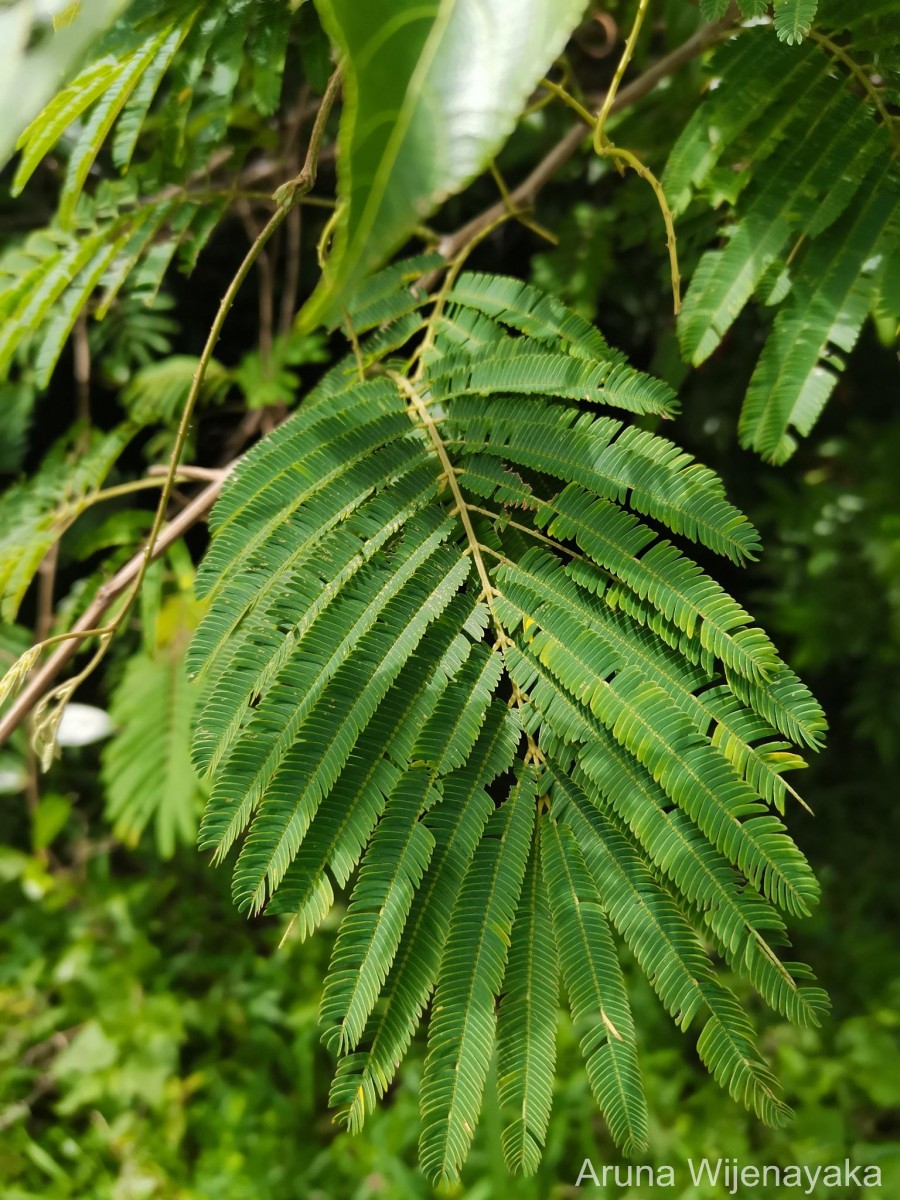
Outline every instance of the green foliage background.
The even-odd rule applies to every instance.
[[[793,810],[790,826],[823,883],[822,906],[795,931],[798,957],[812,963],[835,1008],[821,1030],[799,1030],[769,1018],[762,1041],[798,1118],[774,1132],[724,1098],[635,971],[630,981],[652,1120],[650,1162],[673,1165],[687,1186],[687,1158],[732,1156],[749,1163],[878,1163],[884,1200],[900,1194],[900,958],[895,848],[900,838],[896,784],[900,745],[895,696],[900,647],[900,433],[889,399],[894,357],[870,328],[841,376],[827,413],[785,466],[771,468],[737,445],[737,413],[765,337],[765,319],[748,308],[730,331],[726,347],[689,375],[680,361],[659,245],[646,237],[659,221],[649,188],[581,156],[562,171],[541,197],[539,219],[561,239],[552,249],[511,223],[480,247],[474,266],[529,277],[593,319],[634,362],[680,386],[682,405],[674,436],[726,479],[730,493],[763,533],[762,562],[724,581],[759,617],[829,712],[829,746],[802,779],[816,818]],[[355,1200],[433,1195],[416,1166],[421,1046],[403,1067],[400,1082],[357,1139],[333,1126],[326,1106],[331,1063],[319,1040],[316,1012],[338,916],[302,946],[271,919],[245,920],[231,905],[226,872],[211,872],[193,849],[117,816],[114,775],[100,748],[67,749],[35,793],[4,795],[0,823],[0,1183],[5,1200],[176,1198]],[[151,308],[120,312],[119,336],[96,333],[96,402],[106,414],[120,401],[139,425],[141,395],[154,396],[152,456],[164,453],[186,383],[173,355],[165,387],[145,385],[158,353],[195,354],[209,324],[210,309],[236,265],[238,221],[226,219],[201,256],[189,286],[175,276]],[[591,1100],[574,1032],[561,1015],[556,1095],[547,1152],[534,1180],[509,1180],[501,1157],[499,1121],[488,1104],[458,1194],[468,1200],[568,1197],[584,1157],[598,1165],[620,1161]],[[245,292],[219,354],[240,398],[236,417],[213,385],[192,451],[217,451],[229,426],[252,404],[282,405],[331,352],[321,340],[290,338],[275,349],[277,372],[260,370],[255,297]],[[181,627],[190,624],[189,563],[175,556],[154,573],[140,622],[88,699],[107,705],[125,670],[164,671]],[[30,425],[10,383],[3,394],[8,421],[0,467],[9,477],[67,432],[72,407],[71,366],[65,358]],[[658,170],[695,104],[701,69],[693,64],[617,126],[616,136]],[[566,126],[555,108],[524,123],[498,159],[505,176],[521,176]],[[673,1],[637,61],[684,39],[697,19]],[[121,513],[127,530],[88,521],[83,549],[124,546],[141,532],[140,515]],[[452,229],[496,198],[489,177],[447,206],[441,219]],[[688,273],[709,237],[709,214],[689,212],[679,229]],[[168,748],[184,775],[171,781],[179,806],[202,802],[183,747]],[[3,194],[0,237],[10,242],[29,221],[25,206]],[[0,753],[0,772],[15,773],[26,756],[21,741]],[[235,142],[259,133],[245,107],[235,121]],[[672,1193],[686,1200],[711,1200],[723,1190],[685,1187]],[[649,1191],[612,1187],[589,1194],[637,1200]],[[14,656],[16,633],[4,628],[0,655]],[[51,171],[41,184],[49,195],[59,189]],[[73,585],[68,612],[78,612],[80,591]]]

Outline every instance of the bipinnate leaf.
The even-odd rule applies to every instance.
[[[339,887],[349,891],[320,1005],[323,1041],[339,1057],[330,1097],[341,1121],[355,1132],[388,1090],[420,1024],[429,1028],[421,1091],[420,1164],[435,1183],[458,1182],[484,1105],[500,1102],[502,1153],[511,1172],[533,1175],[540,1163],[552,1102],[558,989],[562,982],[594,1096],[614,1142],[624,1153],[641,1153],[651,1128],[622,948],[632,953],[679,1029],[695,1028],[699,1058],[724,1089],[770,1124],[789,1116],[743,1005],[721,980],[707,946],[776,1013],[805,1027],[817,1025],[827,1000],[804,965],[780,959],[788,915],[805,916],[817,899],[816,877],[781,819],[792,791],[781,772],[803,764],[790,743],[819,744],[823,712],[753,619],[678,542],[692,542],[739,565],[759,552],[758,535],[714,474],[666,439],[627,422],[629,413],[661,415],[675,403],[669,388],[631,368],[587,322],[536,289],[504,277],[460,274],[441,311],[422,317],[421,257],[395,264],[359,286],[352,308],[369,335],[311,391],[293,417],[249,452],[227,481],[209,523],[213,539],[197,581],[209,603],[187,660],[201,681],[194,754],[197,765],[214,779],[200,840],[221,861],[238,842],[234,897],[245,910],[291,914],[294,935],[308,937],[332,909]],[[402,375],[392,355],[421,336],[432,322],[425,350]],[[495,1051],[497,1098],[489,1093]]]

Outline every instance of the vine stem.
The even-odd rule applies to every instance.
[[[607,143],[600,152],[602,156],[608,157],[624,162],[652,187],[665,225],[669,261],[674,315],[679,315],[681,308],[681,281],[673,216],[660,181],[650,169],[635,155],[631,151]]]
[[[43,762],[51,755],[62,708],[74,690],[99,664],[116,632],[121,628],[139,592],[150,564],[158,554],[159,541],[194,412],[215,347],[238,292],[272,236],[285,220],[291,209],[315,184],[319,154],[328,117],[340,87],[341,78],[339,67],[330,78],[316,116],[303,166],[299,174],[278,188],[273,196],[278,206],[250,247],[224,294],[204,345],[180,419],[172,451],[148,538],[134,571],[129,572],[128,580],[113,596],[125,591],[123,603],[115,617],[100,633],[100,644],[87,666],[72,679],[65,681],[42,696],[31,687],[26,689],[0,722],[0,744],[35,703],[35,741],[41,744]],[[71,631],[65,650],[75,652],[73,643],[96,635],[93,615],[87,629]],[[40,672],[34,682],[42,679],[45,672]],[[39,643],[37,649],[42,652],[45,643]],[[54,701],[61,701],[51,710]]]
[[[596,117],[575,97],[563,87],[546,78],[541,80],[541,85],[575,112],[584,123],[593,129],[593,147],[598,156],[608,158],[628,166],[651,186],[661,212],[666,232],[674,312],[677,317],[681,308],[681,280],[673,215],[659,179],[632,151],[613,145],[606,137],[604,130],[606,120],[613,106],[621,77],[630,59],[647,5],[647,0],[642,0],[636,20],[612,84]]]
[[[651,186],[661,212],[666,232],[673,300],[674,315],[678,315],[681,309],[680,276],[673,216],[661,184],[653,172],[631,151],[614,146],[605,135],[605,125],[614,103],[624,73],[632,59],[636,43],[649,7],[649,0],[639,0],[638,10],[623,52],[616,69],[613,80],[594,123],[593,146],[597,156],[611,158],[618,164],[626,164]]]
[[[649,7],[649,0],[640,0],[636,16],[622,55],[617,65],[613,80],[604,98],[603,103],[597,115],[594,133],[594,146],[599,155],[605,138],[605,125],[616,97],[624,73],[631,61],[637,40]]]

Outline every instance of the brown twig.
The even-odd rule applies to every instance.
[[[73,329],[73,370],[76,398],[76,408],[78,420],[83,423],[83,433],[85,437],[90,418],[90,379],[91,367],[87,320],[87,309],[82,309],[76,319]]]
[[[103,616],[113,602],[129,588],[140,575],[145,556],[145,549],[136,554],[106,583],[99,588],[92,602],[70,631],[73,636],[63,641],[41,667],[36,670],[0,720],[0,745],[4,742],[27,715],[74,655],[82,643],[78,636],[99,627]],[[204,517],[218,496],[228,471],[223,471],[221,478],[211,483],[191,501],[187,507],[161,529],[154,543],[150,557],[151,561],[157,558],[194,525]]]
[[[278,329],[280,336],[285,337],[290,333],[296,311],[299,290],[302,231],[302,207],[294,205],[285,223],[285,261],[280,302]],[[301,167],[297,144],[305,116],[305,103],[308,99],[309,86],[305,83],[301,94],[303,103],[298,105],[296,115],[288,123],[282,147],[282,155],[286,166],[296,174]]]
[[[47,637],[53,624],[53,601],[58,561],[59,544],[57,540],[48,550],[38,570],[38,587],[34,633],[35,639],[38,643]]]
[[[274,300],[275,284],[272,257],[267,250],[261,250],[256,257],[256,268],[258,279],[259,351],[264,370],[268,368],[273,348],[274,328]],[[254,216],[252,206],[246,198],[241,198],[238,202],[237,209],[251,246],[258,241],[262,232],[262,228]]]
[[[210,482],[221,482],[230,469],[228,465],[224,467],[206,467],[195,465],[184,464],[178,467],[178,475],[180,479],[189,481]],[[165,476],[170,468],[164,464],[154,464],[149,467],[147,473],[149,477],[156,477]]]
[[[290,333],[296,311],[300,277],[300,264],[302,229],[302,208],[299,204],[293,206],[285,224],[285,265],[278,326],[279,333],[283,338]]]

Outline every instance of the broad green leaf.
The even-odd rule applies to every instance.
[[[301,317],[306,326],[338,321],[356,285],[402,243],[436,206],[479,174],[507,139],[534,86],[555,60],[585,8],[584,0],[413,0],[317,0],[322,20],[341,53],[344,65],[344,106],[339,137],[339,184],[341,209],[327,271]]]

